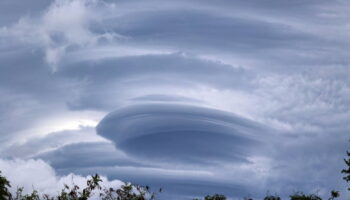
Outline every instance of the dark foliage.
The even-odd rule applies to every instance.
[[[349,182],[350,180],[350,153],[348,150],[347,153],[348,158],[346,159],[344,159],[345,164],[347,165],[347,169],[343,169],[341,172],[346,175],[342,178],[347,182]],[[350,187],[347,189],[350,190]]]
[[[340,196],[339,191],[332,190],[331,193],[331,198],[330,196],[329,200],[334,200],[334,199],[339,197]]]
[[[0,173],[0,200],[4,199],[8,199],[11,198],[11,194],[8,189],[10,187],[11,187],[10,183],[6,178],[1,175],[1,170]]]
[[[204,200],[226,200],[226,197],[223,195],[219,194],[215,194],[211,196],[212,195],[209,195],[205,196]],[[192,199],[195,200],[201,200],[199,199]]]
[[[305,194],[301,192],[297,192],[299,193],[296,193],[290,196],[290,199],[293,200],[322,200],[322,198],[315,194],[305,195]]]
[[[281,200],[281,198],[277,195],[268,195],[263,199],[266,200]]]
[[[212,196],[207,195],[205,198],[205,200],[226,200],[226,197],[224,195],[216,194]]]

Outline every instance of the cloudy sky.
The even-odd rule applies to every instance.
[[[267,192],[285,197],[298,190],[327,197],[331,188],[345,192],[346,185],[340,172],[345,166],[342,159],[349,148],[350,116],[350,59],[348,55],[350,42],[349,1],[343,0],[214,0],[146,0],[38,0],[32,1],[0,0],[0,170],[16,185],[21,185],[54,194],[74,174],[76,182],[83,182],[88,174],[97,173],[103,175],[107,185],[117,186],[124,180],[163,189],[162,199],[189,199],[213,193],[221,193],[234,198],[250,197],[262,198]]]

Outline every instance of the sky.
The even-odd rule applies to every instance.
[[[234,199],[246,197],[261,198],[267,194],[276,194],[286,198],[293,192],[315,193],[326,198],[332,189],[339,190],[344,198],[348,194],[340,172],[345,166],[343,159],[350,145],[350,110],[350,59],[348,55],[350,42],[349,0],[243,0],[176,0],[38,0],[34,1],[2,0],[0,4],[0,169],[13,185],[25,187],[29,191],[33,188],[54,195],[64,182],[83,183],[90,174],[100,173],[108,186],[118,187],[124,181],[150,186],[154,189],[163,188],[160,199],[189,199],[219,192]]]

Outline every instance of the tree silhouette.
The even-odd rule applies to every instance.
[[[226,197],[224,195],[216,194],[212,196],[207,195],[205,198],[205,200],[226,200]]]
[[[322,200],[322,198],[315,194],[305,195],[305,194],[301,192],[298,192],[290,196],[290,200]]]
[[[0,172],[0,198],[1,200],[4,199],[9,199],[11,198],[11,194],[8,189],[10,186],[11,188],[10,182],[6,179],[7,178],[1,175],[1,170]]]
[[[142,186],[126,183],[117,189],[111,188],[102,188],[100,185],[101,179],[98,174],[91,176],[91,178],[87,180],[87,186],[81,190],[78,185],[69,186],[65,184],[63,188],[60,193],[56,196],[52,197],[46,194],[42,195],[43,196],[39,195],[38,191],[34,190],[29,194],[23,194],[23,187],[18,188],[14,196],[12,196],[9,190],[11,186],[9,181],[2,175],[0,170],[0,200],[87,200],[94,196],[99,195],[99,199],[104,200],[156,200],[156,193],[151,193],[148,186]],[[161,192],[161,189],[158,191]]]
[[[347,159],[344,159],[345,164],[346,162],[347,168],[348,169],[344,169],[340,172],[343,173],[346,175],[342,178],[347,182],[349,182],[350,180],[350,152],[348,151],[346,152],[348,157]],[[350,188],[347,189],[350,190]]]
[[[330,196],[329,200],[334,200],[334,199],[339,197],[340,196],[339,191],[332,190],[331,193],[331,198]]]
[[[204,200],[226,200],[226,196],[219,194],[215,194],[213,195],[209,195],[205,196]],[[195,200],[201,200],[197,198],[194,198],[196,199],[192,199]]]
[[[264,200],[281,200],[281,198],[277,195],[266,195],[268,196],[264,197]]]

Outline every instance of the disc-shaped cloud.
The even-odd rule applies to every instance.
[[[253,146],[259,144],[255,138],[256,134],[263,128],[261,126],[251,121],[229,113],[212,109],[186,105],[166,104],[147,104],[128,107],[111,113],[104,118],[97,127],[97,133],[114,142],[118,148],[129,154],[140,158],[163,161],[168,161],[191,163],[216,162],[224,161],[245,162]]]

